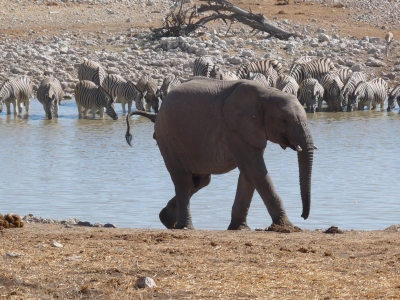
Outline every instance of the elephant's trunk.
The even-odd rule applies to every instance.
[[[303,211],[301,217],[307,219],[309,215],[310,211],[311,201],[311,179],[313,159],[314,145],[310,134],[306,128],[306,145],[302,149],[302,151],[298,151],[299,175],[301,196],[302,200],[303,207]]]

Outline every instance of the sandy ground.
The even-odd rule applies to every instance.
[[[400,299],[400,235],[396,230],[376,231],[348,231],[340,234],[306,231],[291,234],[260,231],[247,232],[116,229],[77,227],[67,228],[60,225],[26,224],[24,228],[4,229],[0,234],[0,299],[197,299]],[[156,288],[138,289],[135,281],[142,276],[152,277],[157,284]],[[61,244],[62,248],[52,247],[53,240]]]

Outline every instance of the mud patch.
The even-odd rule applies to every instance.
[[[281,225],[273,224],[267,228],[266,231],[271,231],[285,233],[301,232],[303,230],[296,226]]]
[[[343,231],[339,229],[339,228],[335,226],[331,226],[331,227],[324,231],[324,233],[333,234],[343,234]]]

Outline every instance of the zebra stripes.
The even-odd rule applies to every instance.
[[[249,79],[256,82],[265,87],[271,87],[270,83],[271,84],[265,76],[266,75],[264,75],[260,73],[256,73],[254,74],[250,73],[250,77]]]
[[[280,75],[276,83],[276,88],[284,92],[297,96],[298,94],[299,89],[299,85],[294,78],[288,75]]]
[[[107,74],[103,81],[103,85],[102,86],[110,95],[115,103],[121,103],[123,113],[126,113],[125,105],[128,104],[128,113],[131,111],[132,103],[135,100],[136,106],[143,109],[143,93],[131,82],[127,82],[125,79],[118,75],[112,74]]]
[[[289,71],[289,75],[292,71],[293,70],[297,68],[297,65],[302,65],[300,64],[306,63],[312,61],[312,58],[308,56],[303,56],[301,57],[296,60],[294,60]]]
[[[168,94],[172,89],[181,84],[180,80],[173,74],[170,74],[163,79],[163,82],[160,88],[156,94],[158,98],[159,96],[162,101],[164,97],[164,96]]]
[[[53,77],[47,77],[49,78],[44,78],[41,82],[37,92],[37,97],[39,101],[43,106],[46,115],[49,120],[53,119],[53,115],[58,118],[59,102],[63,99],[64,93],[59,80]]]
[[[234,73],[230,71],[220,71],[219,73],[218,71],[217,79],[222,80],[228,81],[232,81],[239,80],[238,76]]]
[[[336,72],[332,72],[327,74],[322,78],[320,82],[324,89],[324,99],[328,105],[330,111],[343,111],[343,109],[348,104],[344,102],[344,98],[341,93],[344,86],[339,76]]]
[[[159,99],[157,95],[157,83],[150,75],[144,74],[139,80],[136,85],[137,89],[142,93],[144,94],[146,92],[144,104],[144,109],[148,112],[150,112],[152,107],[154,111],[154,112],[158,114],[159,104]]]
[[[87,80],[83,80],[78,83],[75,87],[75,99],[77,104],[78,110],[78,115],[80,119],[87,113],[88,109],[91,109],[92,115],[92,119],[95,119],[96,110],[100,110],[100,118],[103,118],[104,108],[106,108],[106,114],[110,116],[113,120],[117,120],[118,117],[113,107],[113,100],[109,94],[108,96],[112,99],[108,99],[106,95],[106,91],[102,88],[96,85],[92,82]]]
[[[265,75],[265,72],[271,67],[280,75],[282,68],[282,64],[275,59],[264,59],[266,60],[261,60],[253,62],[247,62],[240,65],[237,70],[237,76],[241,79],[249,79],[251,73],[261,73]]]
[[[367,82],[360,82],[355,89],[353,93],[349,98],[349,102],[348,106],[347,111],[352,111],[353,107],[358,106],[358,110],[364,110],[364,106],[367,106],[367,110],[374,109],[380,104],[380,109],[384,109],[384,103],[386,99],[388,88],[387,83],[381,78],[376,78],[372,80]]]
[[[353,72],[347,82],[344,86],[341,92],[341,96],[339,96],[343,98],[343,103],[349,103],[349,96],[352,95],[355,89],[360,82],[365,82],[367,81],[366,76],[363,72]],[[348,108],[349,110],[349,105]]]
[[[101,86],[103,85],[103,82],[107,74],[105,70],[101,67],[101,65],[96,62],[89,60],[87,60],[80,64],[80,65],[78,69],[78,78],[80,81],[84,80],[88,80],[94,82],[96,85]]]
[[[324,95],[324,89],[322,85],[316,79],[312,78],[307,78],[300,84],[299,91],[299,100],[302,105],[306,104],[306,111],[313,113],[317,110],[318,111],[322,111],[322,103]]]
[[[351,69],[347,68],[343,68],[341,69],[335,70],[328,73],[328,74],[333,73],[337,74],[339,77],[339,78],[344,85],[346,85],[348,81],[353,73],[353,71]]]
[[[299,64],[293,65],[293,69],[289,73],[290,76],[294,77],[298,84],[304,80],[308,78],[314,78],[319,80],[326,74],[334,69],[334,65],[330,58],[322,58]]]
[[[206,56],[202,56],[200,57],[195,59],[193,66],[193,76],[202,76],[212,78],[216,78],[217,76],[218,70],[217,70],[215,65],[210,57]]]
[[[30,98],[32,94],[32,90],[31,79],[25,75],[21,75],[13,79],[5,81],[0,88],[0,112],[2,112],[3,104],[5,104],[7,109],[7,114],[11,114],[10,105],[12,102],[14,109],[14,115],[18,116],[18,115],[22,113],[22,103],[25,107],[26,113],[29,113]]]
[[[388,112],[394,109],[395,107],[395,100],[400,108],[400,84],[393,88],[389,95],[388,100],[388,105],[387,110]]]

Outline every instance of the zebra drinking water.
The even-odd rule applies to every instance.
[[[0,112],[2,112],[3,104],[5,104],[7,108],[7,114],[11,114],[10,105],[12,102],[14,109],[14,115],[18,116],[18,115],[22,113],[22,103],[25,107],[26,113],[29,113],[30,98],[32,94],[32,89],[31,80],[27,75],[22,75],[10,80],[5,81],[0,88]]]
[[[353,72],[347,82],[344,86],[340,93],[340,97],[344,98],[343,99],[342,101],[348,105],[349,100],[348,99],[350,95],[352,95],[355,89],[360,82],[365,82],[367,81],[366,76],[363,72]]]
[[[156,95],[158,97],[162,100],[173,88],[181,84],[180,80],[173,74],[170,74],[163,79],[163,82],[160,88],[157,90]]]
[[[299,87],[299,85],[294,78],[288,75],[280,75],[276,83],[276,88],[284,92],[289,93],[296,96],[298,95]]]
[[[324,89],[324,99],[328,105],[330,111],[343,111],[343,109],[348,104],[344,102],[344,98],[341,93],[344,86],[339,76],[336,72],[330,72],[323,77],[320,82]]]
[[[388,105],[387,110],[388,112],[393,110],[395,107],[396,101],[398,105],[400,108],[400,84],[393,88],[389,95],[388,100]]]
[[[92,119],[94,119],[97,110],[101,111],[100,112],[100,118],[103,118],[104,108],[106,108],[106,114],[110,116],[113,120],[117,120],[118,117],[113,107],[113,100],[111,96],[101,87],[96,85],[92,82],[87,80],[83,80],[78,83],[75,87],[75,99],[77,104],[78,110],[78,115],[80,119],[84,115],[86,115],[88,109],[91,109],[92,113]],[[108,95],[110,99],[106,99]]]
[[[104,79],[102,86],[112,98],[115,103],[121,103],[122,107],[122,110],[125,115],[126,112],[125,105],[128,104],[128,112],[130,114],[133,100],[136,104],[136,107],[143,108],[144,95],[131,81],[127,81],[119,75],[111,74],[107,74]]]
[[[154,111],[154,112],[158,114],[159,104],[159,99],[157,95],[157,83],[150,75],[146,74],[144,74],[139,80],[136,85],[137,89],[142,93],[144,94],[146,92],[144,104],[144,109],[148,112],[150,112],[152,107]]]
[[[349,98],[349,102],[348,104],[347,111],[351,111],[358,104],[358,110],[363,110],[366,105],[368,110],[376,108],[379,103],[381,111],[384,107],[384,103],[386,99],[387,95],[388,87],[387,83],[381,78],[376,78],[372,80],[367,82],[360,82],[355,89],[353,93]]]
[[[317,110],[318,112],[322,112],[322,103],[324,95],[324,89],[322,85],[316,79],[312,78],[307,78],[300,84],[299,91],[299,100],[302,105],[306,104],[306,111],[313,113]]]
[[[37,92],[37,97],[39,101],[43,106],[46,115],[49,120],[53,118],[53,116],[58,117],[59,104],[64,95],[64,92],[62,88],[59,80],[53,77],[47,77],[49,78],[44,78],[41,82]]]

